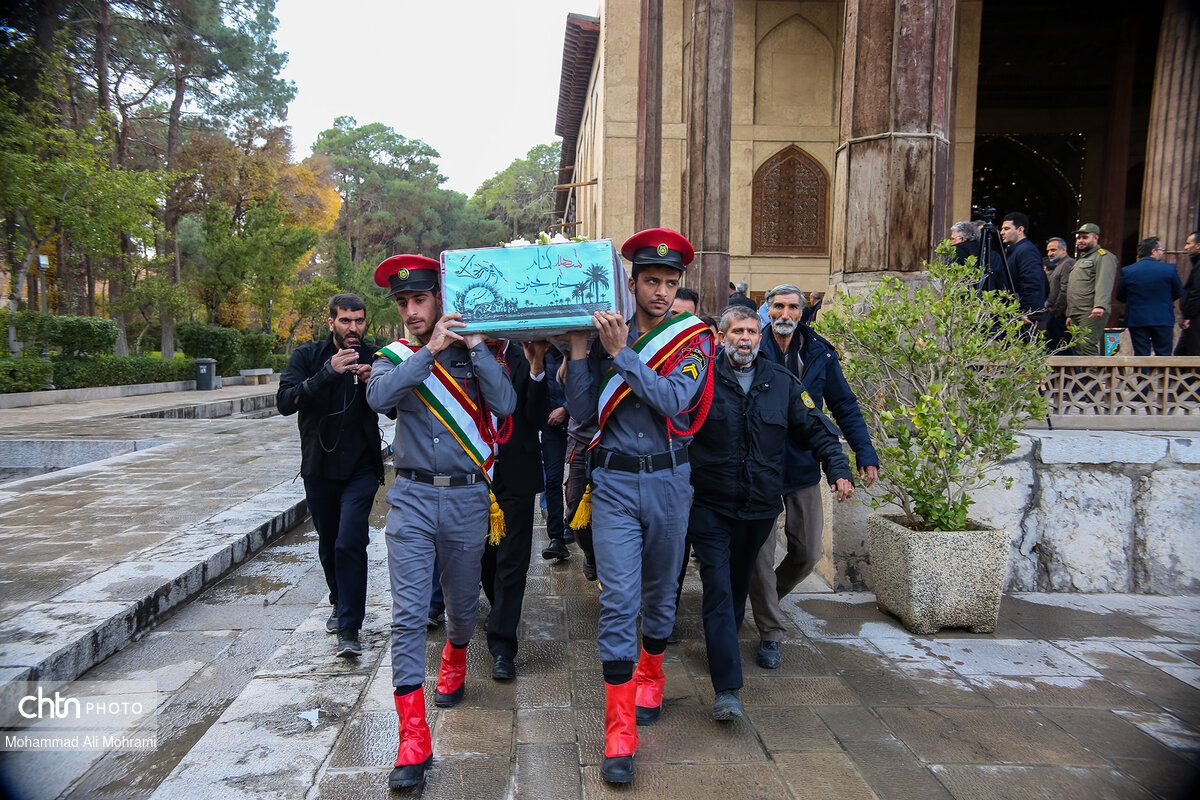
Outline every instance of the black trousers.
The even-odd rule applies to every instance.
[[[1166,356],[1172,354],[1174,326],[1138,326],[1129,328],[1132,345],[1135,356],[1150,356],[1152,349],[1155,356]]]
[[[536,494],[520,496],[500,496],[496,499],[504,514],[506,534],[497,546],[485,546],[482,559],[481,580],[485,595],[491,605],[486,627],[488,648],[493,656],[505,655],[513,658],[518,650],[517,631],[519,626],[532,544],[533,517]]]
[[[564,428],[542,428],[541,436],[543,472],[545,477],[546,521],[548,539],[563,539],[565,532],[564,507],[564,464],[567,445],[567,436]]]
[[[358,631],[364,620],[367,583],[367,547],[369,540],[368,519],[380,481],[373,471],[359,471],[348,480],[304,479],[307,502],[318,534],[318,556],[328,585],[330,603],[337,609],[339,629]]]
[[[700,562],[700,573],[703,587],[702,610],[706,649],[712,684],[715,692],[742,687],[742,670],[738,634],[744,615],[751,577],[758,554],[768,535],[772,533],[776,518],[745,520],[735,518],[693,504],[689,517],[688,536]]]

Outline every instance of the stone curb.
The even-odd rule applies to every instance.
[[[179,381],[74,389],[45,390],[30,392],[19,392],[0,394],[0,409],[6,409],[48,405],[77,403],[93,400],[98,400],[166,393],[173,393],[196,390],[195,380]],[[241,376],[222,377],[223,386],[245,385],[245,378]],[[274,374],[268,379],[276,383],[279,378],[279,374]]]
[[[180,534],[176,541],[147,550],[138,561],[122,562],[92,579],[132,578],[149,574],[150,584],[135,601],[105,602],[87,598],[86,582],[62,593],[49,602],[31,607],[5,622],[6,628],[22,627],[28,636],[7,646],[0,658],[0,708],[15,708],[17,700],[27,692],[29,681],[63,682],[73,680],[132,641],[169,610],[190,599],[304,519],[308,512],[303,488],[283,489],[290,481],[219,514]]]

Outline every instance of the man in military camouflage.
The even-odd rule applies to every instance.
[[[615,312],[596,312],[593,322],[600,336],[588,352],[588,332],[571,333],[566,388],[571,418],[597,421],[599,429],[590,446],[592,525],[597,574],[602,585],[598,645],[605,684],[605,749],[600,776],[610,783],[629,783],[634,777],[633,757],[638,743],[636,724],[654,722],[661,711],[664,677],[661,664],[676,612],[676,575],[682,562],[689,508],[692,500],[688,447],[698,419],[689,424],[688,413],[711,386],[708,370],[713,343],[706,326],[689,313],[669,314],[684,269],[694,256],[693,246],[678,232],[659,228],[640,232],[625,242],[620,253],[633,264],[629,286],[637,307],[630,321]],[[639,610],[642,629],[641,648],[636,634]]]
[[[1103,354],[1100,349],[1105,325],[1110,314],[1113,289],[1117,274],[1117,259],[1112,253],[1099,246],[1100,227],[1094,223],[1085,223],[1076,233],[1076,261],[1070,272],[1067,285],[1066,322],[1068,326],[1075,323],[1085,329],[1085,336],[1075,348],[1075,355],[1095,356]]]

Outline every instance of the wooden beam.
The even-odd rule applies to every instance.
[[[639,51],[638,97],[635,204],[634,216],[635,230],[641,230],[660,226],[661,213],[662,78],[663,49],[662,0],[642,0]]]

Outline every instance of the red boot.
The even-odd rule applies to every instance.
[[[665,676],[662,669],[663,654],[651,655],[643,647],[634,676],[636,687],[636,720],[638,725],[648,725],[654,723],[660,717],[665,680]]]
[[[601,767],[601,776],[606,782],[621,784],[632,782],[634,775],[633,757],[638,745],[635,705],[636,682],[632,679],[621,685],[605,684],[606,705],[605,712],[605,746],[604,757]]]
[[[396,762],[388,781],[389,788],[396,789],[413,787],[422,783],[432,760],[431,738],[426,719],[423,688],[419,688],[403,696],[398,694],[394,697],[399,721],[400,743]]]
[[[456,706],[462,699],[465,689],[466,649],[454,649],[448,640],[442,651],[439,672],[435,696],[435,705],[444,708]]]

